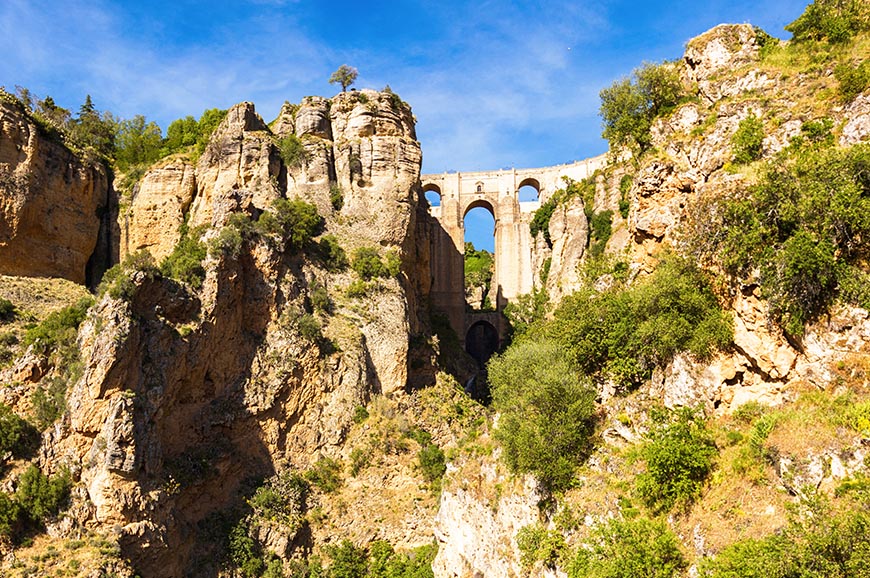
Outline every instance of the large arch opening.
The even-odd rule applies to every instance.
[[[498,351],[499,343],[498,331],[492,324],[484,320],[480,320],[473,324],[467,332],[465,339],[466,352],[477,361],[480,368],[478,374],[468,381],[465,387],[467,393],[473,398],[485,404],[490,403],[490,394],[486,370],[486,364],[492,356]]]
[[[539,181],[533,178],[527,178],[519,183],[518,192],[518,198],[519,202],[523,202],[538,201],[539,199],[541,187]]]
[[[428,183],[423,186],[423,192],[426,199],[430,207],[440,207],[441,203],[441,191],[439,187],[433,183]]]
[[[495,221],[493,207],[486,200],[477,200],[466,208],[463,220],[464,240],[464,275],[466,307],[473,310],[492,310],[497,302],[497,289],[494,282],[496,265],[495,260]]]

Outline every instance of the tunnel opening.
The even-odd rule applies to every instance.
[[[499,350],[499,337],[497,329],[487,321],[481,320],[473,324],[466,334],[465,344],[466,352],[477,362],[480,369],[477,375],[468,381],[465,386],[466,392],[474,399],[487,405],[491,400],[486,370],[486,364],[493,355]]]

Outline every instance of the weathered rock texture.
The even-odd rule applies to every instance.
[[[19,104],[0,98],[0,274],[65,278],[82,284],[96,281],[88,276],[88,262],[101,245],[103,259],[109,258],[107,247],[109,241],[105,218],[111,207],[109,178],[102,164],[87,161],[39,127]]]
[[[403,391],[408,383],[410,334],[424,330],[425,285],[416,280],[427,276],[425,249],[418,249],[417,200],[421,156],[408,106],[389,93],[345,93],[332,100],[309,98],[299,108],[285,107],[274,126],[285,135],[295,131],[309,153],[302,163],[286,166],[279,153],[279,139],[246,102],[231,108],[195,166],[176,156],[151,168],[137,185],[121,218],[123,253],[146,249],[159,260],[173,251],[183,221],[206,239],[216,236],[234,212],[256,218],[279,198],[301,198],[315,204],[326,220],[326,232],[335,235],[348,252],[361,245],[392,249],[403,263],[399,277],[374,281],[366,296],[347,298],[344,289],[357,277],[353,272],[328,272],[311,251],[286,252],[282,244],[261,235],[247,238],[237,253],[216,254],[205,260],[206,277],[199,291],[142,270],[132,274],[132,288],[121,300],[104,294],[78,336],[85,373],[70,390],[67,417],[42,450],[45,464],[70,464],[86,490],[81,526],[115,529],[122,549],[143,576],[216,575],[214,517],[239,510],[246,485],[283,469],[304,469],[322,456],[340,456],[356,409],[376,394]],[[258,538],[290,555],[296,546],[294,535],[260,526]],[[324,287],[330,296],[329,314],[312,310],[312,287]],[[336,210],[329,193],[341,186],[344,206]],[[303,334],[300,324],[314,319],[320,330]]]

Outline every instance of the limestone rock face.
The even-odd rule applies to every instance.
[[[505,476],[497,471],[495,463],[482,463],[478,475],[479,479],[465,481],[468,487],[448,488],[442,491],[439,509],[436,519],[435,536],[439,544],[439,550],[433,565],[435,578],[449,578],[461,576],[522,576],[523,572],[519,560],[519,551],[514,537],[521,528],[538,521],[538,503],[540,497],[533,479],[527,476],[523,486],[502,496],[490,491],[496,483],[506,484]]]
[[[846,122],[840,138],[840,146],[847,146],[860,143],[870,139],[870,94],[867,93],[860,95],[847,106],[843,115]]]
[[[571,293],[580,287],[581,283],[579,271],[579,266],[585,254],[588,240],[588,223],[581,198],[573,198],[569,204],[558,206],[551,217],[549,225],[549,232],[552,245],[550,268],[547,276],[546,287],[550,298],[557,302],[564,296]]]
[[[126,214],[122,215],[121,244],[123,254],[131,254],[143,249],[149,251],[158,262],[171,253],[180,237],[179,230],[196,192],[196,178],[194,168],[189,163],[178,160],[150,169],[134,189],[129,209]]]
[[[191,207],[189,223],[192,228],[203,224],[218,227],[224,224],[232,212],[249,210],[252,205],[262,208],[267,206],[280,195],[277,183],[281,165],[270,131],[251,103],[245,102],[232,107],[223,121],[215,131],[197,164],[196,173],[197,192]]]
[[[86,268],[100,241],[107,243],[105,237],[101,238],[102,216],[109,211],[110,187],[106,172],[102,165],[85,161],[59,142],[46,135],[24,112],[18,105],[0,99],[0,273],[25,276],[60,277],[84,284],[88,280]]]
[[[723,70],[732,69],[757,60],[759,48],[756,41],[756,32],[751,24],[724,24],[715,27],[707,32],[691,40],[687,45],[684,59],[687,65],[687,71],[689,78],[693,81],[701,83],[707,81],[717,73]]]

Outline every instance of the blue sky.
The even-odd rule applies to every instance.
[[[22,84],[39,96],[51,95],[57,103],[75,111],[89,93],[98,108],[126,118],[141,114],[165,127],[176,118],[249,99],[268,122],[274,118],[285,100],[298,103],[304,95],[332,95],[338,90],[327,82],[332,71],[345,62],[359,69],[358,87],[381,89],[387,84],[413,106],[424,157],[423,172],[545,166],[593,156],[606,150],[597,115],[599,91],[643,62],[680,58],[686,41],[721,22],[750,22],[779,37],[788,37],[782,27],[798,17],[809,0],[710,0],[695,3],[614,0],[566,1],[431,1],[213,0],[209,1],[1,0],[0,15],[0,83],[9,89]]]

